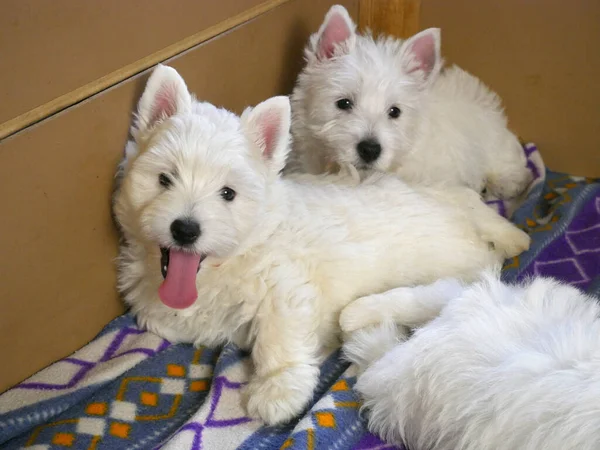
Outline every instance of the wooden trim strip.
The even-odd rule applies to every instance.
[[[421,0],[360,0],[359,7],[359,28],[363,31],[369,28],[374,32],[402,38],[410,37],[419,31],[420,11]]]
[[[50,101],[16,117],[0,125],[0,140],[5,138],[33,124],[61,111],[125,80],[165,60],[177,55],[218,35],[253,19],[291,0],[268,0],[260,4],[173,44],[165,48],[136,61]]]

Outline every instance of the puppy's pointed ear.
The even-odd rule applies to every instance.
[[[430,28],[419,33],[406,40],[403,44],[401,50],[401,58],[403,70],[408,74],[414,77],[421,89],[431,84],[438,76],[443,63],[440,48],[441,42],[440,29],[436,28]]]
[[[159,64],[154,70],[149,79],[138,105],[137,118],[137,129],[143,132],[169,117],[179,113],[186,113],[191,111],[192,98],[183,79],[176,70],[170,67]]]
[[[278,96],[269,99],[252,108],[247,108],[242,115],[241,119],[243,128],[246,135],[256,147],[260,153],[260,156],[272,173],[278,174],[284,167],[287,155],[290,149],[290,135],[291,109],[288,97],[284,96]]]
[[[307,51],[318,60],[324,60],[329,59],[336,55],[345,54],[352,50],[355,44],[356,36],[355,32],[356,26],[350,17],[347,10],[342,5],[333,5],[326,15],[323,23],[318,32],[311,36],[309,47]]]

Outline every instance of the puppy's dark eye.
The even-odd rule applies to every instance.
[[[401,113],[401,111],[398,107],[394,106],[392,106],[388,111],[388,115],[390,118],[395,119],[399,117]]]
[[[166,188],[170,187],[172,184],[172,180],[167,174],[163,173],[162,172],[159,176],[159,181],[160,185]]]
[[[349,99],[345,98],[337,101],[336,104],[337,108],[341,110],[351,110],[353,106],[353,102]]]
[[[232,189],[228,187],[223,187],[220,192],[221,197],[226,201],[230,202],[233,201],[236,195],[236,192]]]

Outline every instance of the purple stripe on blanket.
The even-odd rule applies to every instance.
[[[528,157],[537,150],[537,147],[533,144],[529,143],[531,144],[527,144],[523,147],[524,149],[525,155]]]
[[[537,147],[533,144],[526,144],[524,147],[523,146],[527,161],[526,166],[532,173],[534,181],[540,178],[541,174],[539,168],[531,158],[534,153],[537,153]]]
[[[540,177],[540,174],[536,165],[535,164],[535,163],[528,159],[527,162],[527,168],[532,172],[534,180]]]
[[[143,334],[147,332],[134,328],[128,327],[120,330],[106,349],[102,357],[96,362],[92,362],[70,357],[64,359],[59,363],[70,363],[81,367],[71,378],[68,382],[62,383],[52,383],[26,382],[19,384],[11,389],[18,389],[33,390],[37,389],[44,390],[63,390],[73,388],[99,363],[104,362],[123,356],[136,353],[143,354],[150,358],[165,349],[171,345],[168,341],[163,340],[158,348],[155,350],[147,348],[135,348],[129,349],[121,353],[117,353],[127,336]]]
[[[68,389],[76,385],[88,372],[91,368],[95,366],[95,363],[85,361],[74,358],[65,358],[62,362],[68,362],[81,367],[74,375],[69,382],[62,384],[54,384],[30,382],[28,383],[23,383],[15,387],[14,389],[29,389],[52,390]]]
[[[383,441],[378,437],[371,433],[366,433],[363,437],[356,445],[352,450],[405,450],[405,446],[398,447],[388,444]]]

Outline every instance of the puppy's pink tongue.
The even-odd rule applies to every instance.
[[[176,309],[183,309],[192,305],[197,298],[196,277],[197,272],[200,261],[200,255],[193,254],[171,249],[169,255],[169,263],[166,277],[160,287],[158,292],[161,300],[166,306]]]

